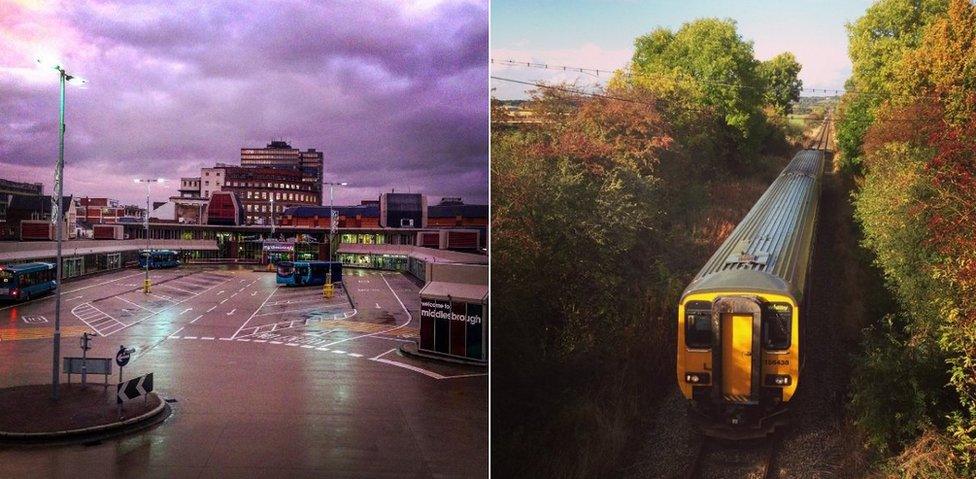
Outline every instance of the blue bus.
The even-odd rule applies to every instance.
[[[170,250],[153,250],[148,252],[145,250],[140,251],[139,264],[139,268],[146,268],[147,257],[149,262],[149,268],[151,269],[176,267],[180,265],[177,252]]]
[[[303,286],[322,285],[326,283],[327,274],[331,271],[332,279],[332,283],[337,283],[342,281],[342,262],[315,261],[282,261],[277,264],[277,276],[276,280],[277,284],[282,284],[290,286]]]
[[[25,300],[42,295],[55,289],[57,285],[56,270],[56,265],[52,263],[35,262],[28,263],[0,266],[0,300]]]

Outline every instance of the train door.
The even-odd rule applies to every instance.
[[[723,362],[722,367],[722,387],[723,393],[726,397],[739,398],[750,396],[751,391],[753,318],[751,314],[742,314],[726,313],[721,315],[722,347]]]
[[[713,343],[719,347],[713,347],[713,371],[717,387],[714,391],[717,400],[736,403],[757,403],[759,398],[760,380],[759,382],[761,354],[759,336],[762,315],[759,299],[751,297],[733,297],[717,297],[712,306],[712,325]]]

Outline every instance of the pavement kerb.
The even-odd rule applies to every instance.
[[[166,409],[167,403],[164,399],[159,398],[160,402],[158,406],[151,410],[141,415],[118,422],[76,429],[42,432],[14,432],[0,431],[0,439],[61,439],[67,436],[72,436],[102,432],[118,429],[150,419],[161,413]],[[155,393],[150,393],[152,394],[158,397]]]
[[[487,368],[487,364],[480,362],[429,354],[420,352],[419,350],[410,350],[405,347],[409,345],[416,347],[416,343],[405,343],[398,346],[397,350],[400,355],[413,358],[438,361],[476,367]]]

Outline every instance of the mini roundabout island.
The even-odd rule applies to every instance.
[[[119,393],[115,384],[68,384],[60,384],[57,399],[53,399],[52,384],[40,384],[11,387],[0,389],[0,444],[26,446],[80,444],[95,442],[148,429],[164,421],[172,412],[170,405],[154,392],[148,392],[137,398],[119,403]]]

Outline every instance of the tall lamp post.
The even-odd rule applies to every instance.
[[[272,239],[274,238],[275,230],[275,224],[274,219],[275,209],[274,202],[275,204],[274,194],[272,191],[270,200],[271,210],[271,233]]]
[[[348,182],[325,182],[323,183],[329,186],[330,212],[330,221],[329,244],[329,262],[333,262],[333,238],[337,231],[337,216],[333,206],[334,200],[333,188],[336,186],[347,186]]]
[[[155,178],[151,179],[134,179],[135,183],[146,183],[146,205],[145,222],[146,244],[145,270],[144,289],[144,294],[149,294],[151,285],[149,274],[149,269],[151,258],[150,243],[149,220],[149,216],[151,211],[150,196],[150,185],[153,183],[161,183],[165,180],[162,178]]]
[[[65,130],[65,85],[72,80],[76,83],[87,83],[85,80],[67,73],[60,62],[44,60],[38,57],[37,62],[44,67],[56,70],[59,74],[60,91],[59,106],[59,128],[58,133],[59,141],[58,158],[55,175],[55,194],[54,211],[52,215],[56,222],[56,263],[55,314],[55,327],[53,335],[52,399],[59,400],[60,364],[60,326],[62,263],[63,207],[64,134]]]

